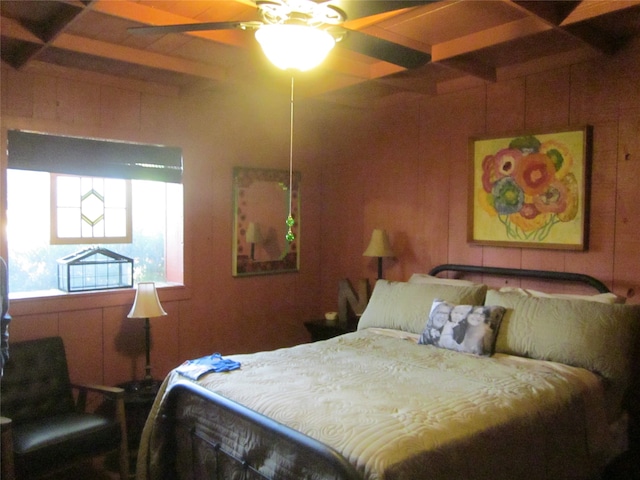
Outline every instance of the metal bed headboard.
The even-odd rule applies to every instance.
[[[610,289],[601,281],[589,275],[569,272],[550,271],[512,268],[483,266],[464,265],[456,264],[443,264],[435,267],[429,271],[429,275],[435,276],[439,273],[449,271],[467,273],[486,274],[498,276],[505,276],[525,278],[533,278],[547,280],[566,281],[586,284],[592,287],[601,293],[609,293]]]

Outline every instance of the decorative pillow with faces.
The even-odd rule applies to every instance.
[[[489,356],[493,353],[497,331],[506,309],[500,306],[470,305],[455,305],[436,298],[433,303],[426,326],[419,339],[419,343],[482,356]]]

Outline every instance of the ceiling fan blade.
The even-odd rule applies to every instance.
[[[440,0],[375,0],[371,1],[357,0],[329,0],[327,5],[335,7],[347,14],[347,21],[391,11],[412,7],[416,7],[435,2]]]
[[[344,48],[381,60],[410,69],[419,67],[431,61],[431,55],[427,53],[417,50],[354,30],[347,30],[347,34],[337,45]]]
[[[257,21],[232,21],[228,22],[212,22],[196,23],[152,26],[134,27],[128,28],[128,32],[135,34],[148,35],[176,33],[181,33],[197,31],[207,31],[232,29],[251,30],[259,28],[264,23]]]

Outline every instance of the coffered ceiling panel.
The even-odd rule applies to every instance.
[[[350,14],[344,23],[345,38],[314,71],[298,75],[297,91],[303,95],[356,104],[387,99],[402,94],[435,94],[443,83],[471,81],[493,82],[510,69],[535,68],[537,62],[544,65],[551,57],[570,64],[573,51],[576,59],[612,53],[640,35],[640,0],[571,0],[563,1],[463,0],[424,1],[374,0],[330,0],[331,4]],[[220,22],[254,21],[259,19],[257,4],[265,0],[166,0],[66,0],[1,0],[0,5],[0,51],[3,64],[14,69],[53,67],[95,72],[138,81],[142,80],[184,91],[219,87],[224,84],[251,84],[257,82],[289,83],[290,74],[276,69],[265,59],[252,32],[237,29],[137,35],[129,31],[132,27]],[[406,68],[393,60],[383,62],[384,52],[380,51],[389,42],[415,51],[429,61],[414,68]],[[290,3],[313,0],[273,0],[288,7]],[[363,39],[374,47],[362,49],[357,42]]]

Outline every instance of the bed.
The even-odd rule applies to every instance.
[[[640,324],[640,305],[625,305],[601,282],[587,275],[445,264],[405,282],[378,281],[356,331],[324,341],[273,351],[225,357],[241,367],[227,372],[212,372],[191,380],[184,365],[171,372],[164,381],[145,426],[138,454],[137,479],[364,479],[368,480],[447,479],[597,479],[609,461],[626,449],[629,412],[626,408]],[[594,287],[599,293],[557,295],[516,288],[491,289],[485,284],[462,279],[437,278],[444,271],[534,278],[578,282]]]

